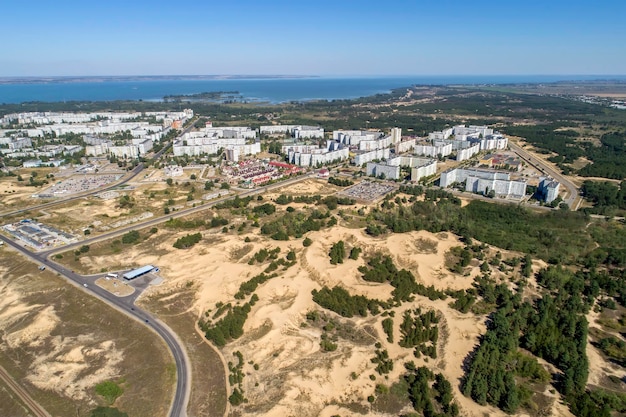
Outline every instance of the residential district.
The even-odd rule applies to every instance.
[[[105,112],[85,113],[35,112],[7,114],[0,121],[0,153],[6,173],[20,166],[27,168],[50,166],[90,175],[74,181],[68,179],[34,195],[41,197],[52,197],[86,190],[117,180],[123,172],[106,172],[99,168],[105,162],[117,163],[118,168],[130,169],[128,163],[146,158],[165,145],[164,138],[172,138],[172,155],[167,166],[162,167],[168,176],[180,175],[181,166],[191,163],[216,170],[227,183],[244,188],[249,188],[312,170],[319,170],[319,176],[327,176],[328,171],[322,167],[351,164],[354,168],[352,175],[364,175],[382,180],[420,182],[500,198],[523,200],[533,195],[536,200],[550,204],[559,199],[559,183],[530,167],[509,149],[508,138],[488,126],[459,125],[431,133],[426,137],[403,136],[400,128],[392,128],[388,133],[377,130],[336,130],[328,133],[321,126],[289,125],[274,124],[257,128],[241,126],[216,126],[210,121],[194,124],[194,111],[187,109],[182,111],[160,112]],[[186,123],[191,127],[181,130]]]

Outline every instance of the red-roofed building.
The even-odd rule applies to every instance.
[[[317,176],[321,178],[327,178],[330,176],[330,172],[328,169],[324,168],[323,168],[319,170]]]

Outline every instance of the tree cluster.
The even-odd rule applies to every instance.
[[[321,212],[317,210],[313,210],[309,215],[301,211],[284,213],[285,215],[264,224],[261,228],[261,234],[268,235],[275,240],[289,240],[290,235],[298,238],[310,231],[317,231],[326,226],[324,220],[330,217],[330,212]]]
[[[241,284],[238,291],[234,296],[235,299],[244,299],[248,295],[253,293],[259,285],[277,276],[277,274],[266,275],[264,272],[260,274],[255,276],[249,280]]]
[[[191,247],[200,242],[202,238],[202,233],[196,233],[194,234],[188,234],[176,240],[174,244],[173,243],[174,248],[179,249],[186,249]]]
[[[367,316],[368,312],[374,315],[379,314],[379,309],[380,301],[369,299],[362,295],[353,296],[344,288],[336,286],[331,289],[325,286],[321,290],[312,290],[313,300],[322,307],[332,311],[344,317],[352,317],[357,314],[363,317]]]
[[[214,323],[210,320],[204,321],[200,320],[199,325],[204,332],[207,339],[211,341],[217,346],[225,346],[228,341],[239,338],[243,335],[243,327],[251,309],[258,299],[254,293],[249,303],[245,303],[241,306],[229,306],[226,310],[226,315]]]
[[[353,185],[355,183],[348,179],[343,179],[335,177],[329,177],[328,179],[328,183],[331,184],[342,187],[347,187]]]
[[[439,331],[438,327],[439,319],[434,310],[430,310],[422,314],[420,307],[413,311],[409,310],[405,311],[403,316],[403,320],[400,325],[400,330],[402,337],[399,343],[400,347],[411,348],[415,347],[415,356],[419,357],[424,354],[434,359],[438,356],[436,350]]]
[[[408,385],[409,397],[414,409],[426,417],[454,417],[459,415],[459,409],[457,404],[453,401],[452,386],[443,375],[439,373],[435,375],[432,371],[425,367],[420,367],[416,369],[413,363],[409,362],[406,366],[408,372],[404,377]]]
[[[267,203],[260,205],[253,208],[253,212],[258,215],[269,215],[274,214],[276,210],[276,206],[270,203]]]
[[[392,292],[393,300],[397,303],[404,301],[411,301],[413,294],[418,294],[427,297],[432,300],[441,299],[446,299],[446,294],[437,290],[432,286],[426,287],[422,284],[417,283],[412,273],[404,269],[398,270],[394,264],[390,256],[384,255],[376,255],[368,260],[367,265],[359,267],[359,271],[362,273],[362,277],[365,281],[382,283],[387,281],[395,288]]]
[[[345,247],[344,242],[340,240],[332,245],[329,254],[331,265],[335,265],[343,263],[345,255]]]
[[[383,350],[377,349],[375,352],[375,357],[370,360],[372,363],[376,364],[375,371],[380,375],[387,374],[393,370],[393,360],[390,358],[387,349]]]
[[[137,243],[140,239],[141,238],[140,234],[137,230],[134,230],[127,232],[123,235],[121,239],[122,243],[127,244],[133,244]]]

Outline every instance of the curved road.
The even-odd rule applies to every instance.
[[[124,313],[140,321],[153,330],[165,341],[173,355],[177,371],[177,379],[176,390],[169,414],[170,417],[186,417],[186,405],[187,405],[190,393],[190,378],[189,365],[185,350],[173,331],[163,323],[156,319],[147,312],[135,306],[135,301],[141,292],[137,291],[126,297],[118,297],[94,284],[96,276],[82,276],[67,268],[48,259],[49,256],[57,252],[71,250],[76,247],[121,235],[131,230],[141,229],[165,222],[171,218],[181,217],[210,208],[216,204],[237,197],[245,197],[261,193],[271,189],[283,187],[310,178],[312,174],[300,176],[238,194],[233,194],[196,207],[178,211],[169,215],[163,216],[132,225],[71,244],[45,251],[35,252],[0,234],[0,240],[36,262],[54,271],[93,295]],[[138,174],[138,172],[126,180],[127,181]],[[39,209],[39,205],[30,209]]]
[[[509,147],[523,159],[528,163],[540,169],[547,175],[553,178],[565,187],[569,194],[564,198],[564,202],[567,203],[571,210],[577,210],[581,202],[578,189],[575,184],[536,155],[534,155],[511,140],[508,141]]]
[[[4,242],[26,256],[56,272],[89,293],[131,317],[138,320],[158,334],[166,343],[173,355],[177,371],[176,391],[168,415],[172,417],[186,417],[186,408],[190,393],[191,377],[186,353],[175,333],[163,323],[157,320],[148,313],[136,307],[134,303],[140,292],[127,297],[117,297],[105,290],[93,284],[95,277],[85,277],[47,259],[49,252],[34,252],[0,234],[0,240]],[[143,164],[139,163],[130,173],[128,177],[107,187],[101,188],[64,199],[54,201],[10,212],[0,214],[0,218],[32,210],[42,209],[47,207],[80,199],[117,187],[128,182],[137,176],[143,169]],[[158,152],[153,156],[153,160],[157,159],[166,152],[174,141],[170,141]],[[193,122],[186,129],[182,131],[181,135],[193,128]]]
[[[157,333],[166,343],[173,355],[177,371],[176,393],[172,402],[169,414],[172,417],[185,417],[190,388],[190,377],[188,360],[184,349],[173,331],[163,323],[157,320],[148,313],[133,304],[141,293],[137,291],[126,297],[118,297],[94,284],[95,276],[88,277],[80,275],[60,265],[48,260],[46,253],[35,253],[0,234],[0,240],[36,262],[63,276],[94,296],[115,307],[120,311],[138,320]]]

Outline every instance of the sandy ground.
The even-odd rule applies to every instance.
[[[31,195],[39,191],[40,189],[36,187],[29,187],[21,185],[17,182],[15,178],[11,177],[0,181],[0,210],[7,209],[13,205],[27,200],[30,202],[35,200],[31,198]]]
[[[291,249],[296,250],[297,264],[273,279],[259,286],[255,292],[259,298],[246,321],[243,336],[227,345],[221,352],[227,361],[236,362],[232,354],[240,350],[245,360],[243,386],[248,404],[233,409],[247,415],[266,416],[291,415],[307,416],[358,415],[356,411],[345,408],[346,404],[356,404],[369,410],[367,415],[385,415],[372,409],[366,399],[380,382],[390,386],[404,371],[403,363],[412,360],[418,365],[427,365],[436,372],[442,372],[452,384],[456,400],[465,416],[506,416],[503,412],[492,407],[484,407],[461,395],[459,388],[464,358],[477,346],[479,336],[485,332],[485,318],[459,312],[449,307],[450,300],[431,301],[421,296],[395,309],[394,344],[387,343],[381,324],[382,316],[356,317],[348,320],[322,309],[312,301],[311,291],[322,287],[340,285],[348,289],[352,294],[381,299],[389,299],[392,289],[391,285],[363,282],[358,267],[365,264],[364,257],[376,253],[390,254],[399,268],[410,269],[420,283],[440,289],[468,289],[479,272],[478,265],[469,268],[467,276],[454,275],[445,268],[445,255],[452,247],[463,245],[452,233],[434,234],[424,231],[373,238],[360,230],[338,227],[308,234],[314,244],[304,249],[301,239],[282,242],[268,240],[255,231],[241,235],[225,235],[215,230],[203,231],[203,242],[187,250],[171,250],[175,236],[148,249],[132,248],[123,253],[101,257],[85,256],[80,259],[97,270],[115,265],[121,268],[147,264],[158,265],[165,280],[162,285],[147,289],[147,295],[170,294],[179,286],[194,282],[198,292],[188,310],[200,318],[218,302],[231,303],[241,284],[264,270],[268,263],[249,265],[248,261],[260,248],[281,248],[281,258]],[[415,359],[411,349],[399,348],[400,324],[403,311],[416,308],[435,310],[441,317],[437,359]],[[353,328],[358,341],[339,340],[336,352],[323,352],[320,348],[321,329],[306,322],[306,313],[313,310],[323,311],[338,322]],[[335,266],[330,264],[328,255],[331,245],[342,239],[348,249],[358,245],[363,251],[361,257]],[[375,340],[380,340],[394,362],[394,370],[386,377],[377,375],[370,359],[375,356]],[[567,409],[556,399],[549,414],[569,416]],[[531,294],[536,291],[534,280],[530,280],[527,289]],[[532,269],[538,270],[545,264],[536,261]],[[501,250],[503,257],[518,255]],[[490,248],[491,256],[500,249]]]
[[[29,304],[24,301],[20,292],[10,283],[5,283],[0,290],[1,295],[0,300],[0,348],[19,349],[30,350],[44,348],[28,369],[27,380],[40,389],[53,391],[76,400],[86,399],[88,389],[100,382],[119,376],[118,364],[122,361],[122,353],[116,349],[114,341],[93,342],[97,339],[94,334],[88,333],[73,337],[59,335],[59,328],[62,324],[53,307]]]
[[[389,236],[385,239],[372,238],[360,230],[338,227],[308,234],[314,243],[308,248],[303,248],[300,240],[281,242],[268,241],[255,234],[227,237],[215,232],[205,232],[205,238],[212,243],[198,246],[186,251],[172,251],[162,256],[140,253],[127,253],[107,262],[122,262],[122,257],[144,263],[158,264],[166,281],[161,287],[148,290],[152,293],[167,293],[169,289],[191,280],[199,284],[198,296],[189,309],[199,316],[220,301],[231,302],[241,283],[261,272],[267,264],[249,266],[247,260],[261,248],[280,247],[283,257],[291,247],[296,250],[298,263],[280,276],[261,285],[256,292],[260,300],[253,308],[245,325],[243,337],[229,344],[222,352],[228,361],[234,351],[242,351],[245,362],[244,388],[248,402],[245,413],[263,416],[288,415],[334,415],[340,410],[340,415],[353,415],[341,404],[358,403],[369,408],[366,397],[373,393],[377,383],[392,384],[404,371],[403,362],[414,360],[417,365],[426,363],[424,359],[415,359],[411,350],[398,347],[400,319],[404,310],[420,306],[424,310],[434,309],[442,315],[442,326],[437,360],[430,360],[429,365],[444,373],[454,386],[456,398],[466,416],[505,415],[497,409],[480,406],[461,395],[458,387],[464,359],[477,344],[479,335],[485,332],[484,319],[462,314],[448,306],[450,300],[433,302],[419,295],[413,303],[405,303],[397,309],[394,322],[395,345],[387,343],[381,326],[382,316],[350,319],[356,329],[368,343],[353,343],[340,339],[337,352],[322,352],[319,345],[321,330],[304,324],[307,311],[322,309],[312,301],[311,291],[324,286],[343,285],[352,293],[380,299],[389,298],[392,288],[387,284],[368,283],[362,280],[357,268],[365,263],[363,257],[334,266],[330,265],[327,254],[332,244],[341,239],[349,247],[360,246],[366,255],[376,252],[391,254],[398,266],[410,269],[420,282],[440,289],[451,288],[458,289],[471,287],[474,271],[467,277],[454,276],[444,267],[444,255],[451,247],[461,245],[455,235],[443,233],[436,235],[424,231]],[[374,338],[380,339],[394,361],[394,369],[386,379],[377,375],[377,381],[370,380],[374,366],[370,360],[375,355]],[[252,239],[248,244],[242,240],[247,236]],[[259,370],[254,370],[252,364],[258,364]],[[171,242],[162,244],[169,248]]]
[[[589,371],[588,384],[593,385],[602,385],[602,380],[608,376],[612,375],[622,379],[626,378],[626,371],[624,368],[611,363],[603,358],[600,350],[591,344],[589,338],[586,351],[589,362]],[[596,322],[600,315],[600,313],[591,310],[587,317],[590,329],[594,327],[603,331],[607,330]],[[619,334],[613,334],[617,337],[620,338]]]

